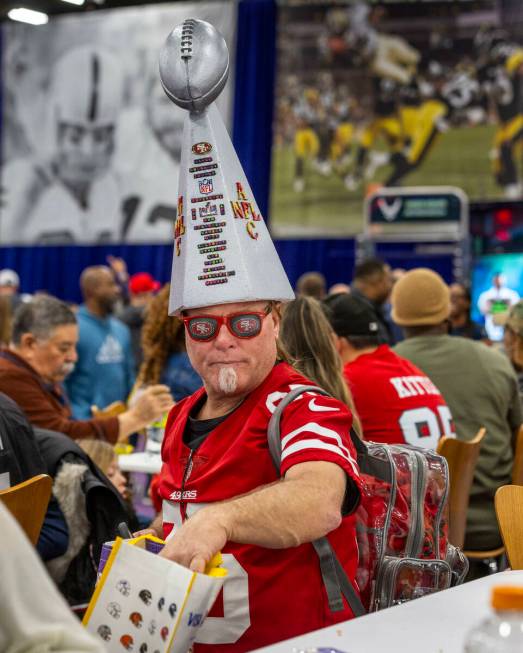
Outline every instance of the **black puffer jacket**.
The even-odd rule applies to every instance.
[[[35,436],[48,473],[54,478],[53,493],[66,520],[69,532],[69,545],[65,555],[48,562],[48,569],[70,604],[75,605],[89,601],[94,588],[101,549],[104,542],[113,540],[117,534],[118,523],[126,522],[131,530],[136,530],[137,524],[126,503],[113,485],[80,447],[71,438],[59,433],[34,427]]]

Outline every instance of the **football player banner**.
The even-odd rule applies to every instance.
[[[83,623],[92,634],[103,641],[108,653],[126,650],[142,653],[156,651],[160,653],[186,653],[195,639],[198,631],[222,587],[227,571],[220,566],[222,556],[218,553],[208,565],[204,574],[194,572],[176,563],[153,554],[146,546],[149,540],[161,544],[160,540],[145,535],[131,540],[117,538],[113,546],[85,615]]]

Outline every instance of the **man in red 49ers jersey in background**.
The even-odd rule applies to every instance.
[[[169,314],[181,316],[185,322],[187,354],[205,386],[176,405],[168,417],[162,448],[163,465],[157,486],[163,505],[164,556],[201,573],[219,550],[228,573],[221,593],[195,638],[195,652],[240,653],[351,618],[352,612],[344,602],[339,611],[331,612],[312,540],[327,535],[349,579],[354,582],[358,556],[353,512],[360,501],[360,480],[355,451],[349,434],[353,418],[346,406],[334,398],[312,393],[301,395],[286,407],[281,418],[281,465],[276,471],[269,452],[267,434],[269,421],[279,401],[296,385],[314,385],[287,364],[278,346],[279,304],[295,297],[218,112],[211,107],[207,113],[188,115],[184,132]],[[206,184],[200,184],[201,169],[212,169]]]
[[[440,391],[422,371],[409,361],[399,356],[386,345],[379,345],[377,319],[371,306],[356,297],[344,294],[330,296],[325,302],[333,329],[337,337],[337,347],[344,365],[344,374],[352,394],[366,440],[391,444],[407,444],[420,447],[435,449],[438,441],[444,435],[455,436],[451,413]]]

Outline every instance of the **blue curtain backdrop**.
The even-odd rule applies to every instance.
[[[277,8],[274,0],[242,0],[238,5],[238,16],[233,141],[263,215],[269,219],[269,201],[275,66],[275,49],[277,18]],[[105,263],[108,255],[121,256],[127,261],[130,273],[147,270],[162,282],[170,280],[172,249],[170,245],[157,245],[30,247],[0,247],[0,268],[9,267],[20,273],[23,293],[44,290],[70,301],[80,302],[78,280],[81,272],[86,266]],[[294,239],[275,241],[276,246],[292,285],[301,273],[310,270],[323,271],[329,284],[340,281],[347,282],[351,279],[355,256],[353,239],[303,240]],[[411,267],[427,262],[415,255],[412,246],[395,251],[387,250],[387,258],[393,266]],[[450,280],[451,276],[449,260],[435,260],[430,263]],[[1,123],[1,86],[0,82],[0,127]]]

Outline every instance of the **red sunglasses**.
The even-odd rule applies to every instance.
[[[224,316],[206,315],[199,315],[187,317],[182,317],[188,335],[195,341],[209,341],[213,339],[217,336],[222,325],[225,323],[230,333],[236,337],[244,339],[256,337],[260,333],[264,319],[271,311],[272,306],[268,305],[264,312],[244,312],[232,313]]]

